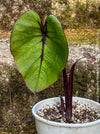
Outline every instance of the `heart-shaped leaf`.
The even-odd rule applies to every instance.
[[[17,65],[28,87],[33,91],[38,91],[43,89],[47,87],[53,83],[58,79],[60,71],[61,72],[62,71],[66,64],[68,56],[68,47],[65,35],[64,34],[61,26],[58,20],[52,15],[48,16],[45,23],[43,24],[39,16],[36,12],[31,11],[27,11],[18,19],[13,28],[11,36],[11,49],[12,55],[13,55]]]

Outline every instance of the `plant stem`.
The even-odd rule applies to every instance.
[[[69,85],[68,82],[69,84],[66,72],[66,70],[64,67],[63,74],[64,85],[65,99],[66,113],[66,121],[69,122],[70,122],[72,115],[71,114],[72,112],[71,111],[72,109],[70,105],[71,104],[70,101],[71,98],[69,89]]]
[[[66,121],[69,123],[71,123],[72,115],[72,99],[73,85],[73,76],[76,63],[80,60],[86,57],[83,57],[79,59],[72,65],[69,76],[69,79],[68,79],[66,71],[66,68],[63,69],[63,76],[64,86],[65,98],[66,112]]]
[[[62,96],[60,96],[61,103],[61,107],[62,117],[65,122],[66,122],[66,118],[65,113],[66,109],[65,111],[64,101]]]

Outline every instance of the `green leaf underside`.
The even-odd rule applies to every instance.
[[[41,21],[39,15],[35,12],[31,11],[27,11],[21,16],[15,24],[13,30],[12,29],[11,42],[11,51],[13,55],[17,65],[28,87],[34,92],[39,91],[49,86],[57,80],[59,76],[59,73],[62,71],[66,64],[68,55],[68,48],[66,38],[62,30],[61,26],[59,22],[55,17],[51,15],[47,17],[46,22],[46,32],[42,30],[41,25]]]

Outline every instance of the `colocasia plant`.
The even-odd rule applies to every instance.
[[[32,11],[27,11],[18,19],[13,28],[11,36],[11,43],[10,41],[11,47],[11,52],[14,58],[20,72],[21,72],[22,76],[26,83],[29,88],[34,92],[39,92],[39,91],[44,89],[54,83],[59,77],[59,74],[62,70],[63,74],[64,83],[65,97],[65,105],[67,106],[64,106],[64,102],[62,97],[60,97],[61,99],[61,103],[62,111],[66,111],[66,115],[64,115],[66,119],[66,122],[71,122],[72,110],[72,103],[73,75],[74,69],[76,64],[80,59],[75,62],[72,66],[70,73],[69,78],[67,78],[66,70],[65,68],[68,57],[68,44],[60,23],[52,14],[47,17],[45,22],[42,22],[39,16],[36,12]],[[95,57],[90,56],[88,53],[84,53],[84,57],[82,58],[88,58],[94,60],[95,60]]]

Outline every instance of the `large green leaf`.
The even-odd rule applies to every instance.
[[[11,51],[13,55],[17,65],[28,87],[33,91],[38,91],[43,89],[47,87],[53,83],[58,79],[60,71],[61,72],[62,71],[66,64],[68,56],[68,47],[65,35],[64,34],[61,25],[57,19],[52,15],[48,16],[44,25],[43,24],[39,16],[36,12],[31,11],[27,11],[18,19],[13,28],[11,36]]]

